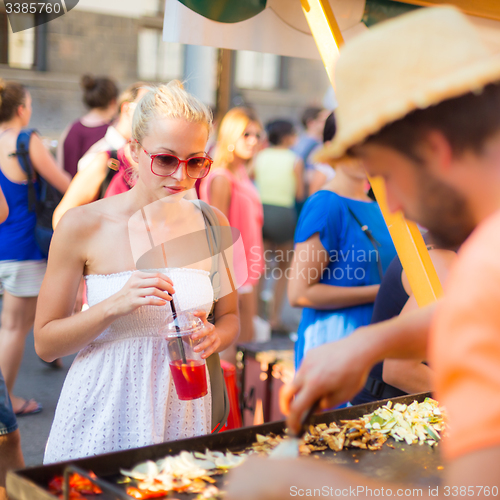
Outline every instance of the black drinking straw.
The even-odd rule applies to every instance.
[[[181,335],[180,334],[180,328],[177,321],[177,313],[175,308],[173,296],[171,302],[170,300],[170,305],[174,321],[175,328],[177,333],[177,340],[183,364],[187,364],[187,361],[183,344]]]

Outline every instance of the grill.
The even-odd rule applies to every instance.
[[[234,451],[241,450],[250,445],[256,440],[256,434],[283,433],[286,422],[281,421],[229,431],[218,434],[192,438],[54,464],[9,472],[7,479],[7,491],[11,500],[53,500],[58,498],[48,492],[48,483],[56,475],[68,474],[74,470],[83,474],[92,470],[97,476],[97,482],[103,491],[102,495],[88,496],[89,500],[131,499],[125,492],[126,485],[117,484],[120,468],[130,469],[139,463],[148,460],[157,460],[167,455],[175,455],[183,451],[227,450]],[[322,459],[330,463],[344,466],[376,479],[395,482],[414,487],[421,487],[425,493],[431,487],[439,485],[443,470],[439,448],[432,448],[426,445],[408,445],[403,442],[396,443],[390,438],[395,448],[384,445],[381,450],[375,452],[367,450],[351,449],[335,453],[330,450],[315,453]],[[357,418],[376,409],[388,400],[326,412],[313,417],[313,423],[316,424]],[[424,393],[416,395],[394,398],[390,401],[406,404],[423,401],[429,394]],[[227,476],[215,476],[218,488],[223,489]],[[197,495],[176,493],[175,497],[189,499]]]

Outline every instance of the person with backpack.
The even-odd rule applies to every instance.
[[[139,175],[135,186],[126,192],[68,210],[55,229],[46,275],[40,292],[34,331],[36,352],[47,361],[78,352],[65,381],[56,410],[43,461],[48,463],[142,446],[209,433],[218,422],[213,417],[214,400],[223,394],[223,386],[215,388],[210,374],[211,391],[205,396],[189,401],[182,401],[177,397],[167,358],[168,345],[160,331],[172,318],[171,300],[175,303],[176,313],[190,311],[203,321],[204,326],[195,336],[200,342],[196,348],[206,360],[235,341],[239,327],[236,291],[218,295],[212,256],[207,238],[208,220],[205,210],[212,212],[216,226],[228,227],[227,219],[218,211],[185,198],[194,193],[195,180],[208,174],[212,161],[205,152],[211,124],[211,113],[205,105],[184,90],[177,80],[150,90],[138,103],[133,119],[131,151]],[[71,314],[82,275],[86,281],[89,309],[75,314]],[[141,266],[141,258],[154,248],[165,250],[164,257],[155,268]],[[186,254],[206,248],[200,260],[185,261]],[[191,245],[174,245],[177,238],[187,238],[199,236]],[[214,325],[206,319],[214,306]]]
[[[33,325],[37,297],[46,268],[46,261],[35,239],[35,227],[38,220],[34,205],[35,200],[31,199],[29,191],[36,194],[41,178],[33,179],[33,182],[28,182],[29,173],[22,167],[20,158],[17,154],[20,136],[30,137],[26,145],[33,168],[37,176],[41,176],[59,191],[64,192],[69,185],[70,176],[58,168],[52,156],[45,148],[39,136],[31,131],[26,131],[31,115],[31,96],[24,86],[16,82],[5,82],[0,79],[0,184],[9,207],[8,217],[0,226],[0,285],[3,289],[3,303],[0,330],[0,367],[5,378],[6,385],[10,393],[14,412],[18,415],[24,415],[40,411],[41,405],[33,400],[27,400],[11,395],[23,355],[26,336]]]
[[[118,115],[114,122],[109,126],[104,137],[95,143],[89,148],[78,162],[78,171],[84,170],[88,166],[89,166],[99,153],[109,151],[116,151],[124,147],[130,139],[133,115],[137,103],[148,90],[149,84],[142,81],[138,81],[126,88],[120,95],[118,99]]]
[[[112,183],[115,187],[119,182],[120,189],[113,188],[113,194],[124,192],[133,187],[137,179],[136,165],[131,157],[130,144],[127,144],[119,150],[100,152],[87,168],[80,172],[73,178],[67,191],[54,211],[52,224],[55,228],[65,213],[72,208],[84,205],[98,200],[110,195],[107,190]]]
[[[135,182],[135,165],[130,156],[129,142],[131,137],[133,114],[138,102],[148,90],[143,82],[137,82],[124,92],[121,97],[122,103],[120,110],[120,115],[115,126],[117,135],[119,131],[124,143],[117,147],[103,139],[94,145],[81,160],[82,167],[74,177],[65,195],[54,212],[53,224],[54,228],[61,218],[69,209],[95,201],[104,197],[108,187],[114,177],[121,177],[121,182],[117,179],[113,180],[114,189],[107,194],[122,192],[131,188]],[[121,186],[121,190],[116,189],[117,184]]]

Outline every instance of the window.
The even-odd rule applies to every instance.
[[[248,51],[238,51],[236,55],[235,82],[236,86],[240,88],[266,90],[274,90],[281,87],[281,57],[274,54],[263,53]]]
[[[31,28],[20,32],[14,33],[11,31],[9,26],[8,52],[9,62],[9,66],[18,68],[29,69],[33,67],[35,59],[35,28]]]
[[[9,65],[14,68],[29,69],[33,68],[35,64],[36,28],[30,28],[26,30],[15,33],[12,32],[7,16],[5,12],[0,12],[0,39],[2,43],[0,45],[0,63]],[[20,16],[33,17],[33,15],[27,14],[17,14]],[[32,20],[31,25],[35,24]]]
[[[182,79],[184,68],[184,45],[176,43],[168,43],[162,41],[162,31],[154,28],[142,28],[139,33],[138,46],[138,75],[140,79],[158,81],[164,81],[174,79]]]

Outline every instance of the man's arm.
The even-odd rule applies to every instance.
[[[470,492],[474,491],[474,497],[478,498],[498,496],[500,491],[500,476],[499,472],[500,456],[500,446],[491,446],[493,447],[484,448],[477,451],[465,454],[460,457],[453,460],[446,466],[445,485],[450,488],[457,487],[460,495],[460,488],[467,487],[468,496],[473,496]],[[497,490],[491,492],[495,486]],[[451,495],[447,496],[453,496],[453,490]]]
[[[432,371],[430,367],[425,364],[420,360],[414,360],[390,359],[383,362],[383,372],[382,377],[384,382],[409,394],[431,391],[433,389],[432,382]]]
[[[422,363],[423,359],[386,359],[383,363],[383,372],[382,377],[384,382],[410,394],[429,391],[432,390],[431,379],[432,373],[430,367]],[[408,299],[400,315],[407,314],[412,311],[418,310],[418,306],[413,295]]]
[[[361,328],[348,337],[337,342],[329,343],[308,351],[292,383],[283,387],[280,396],[280,405],[283,412],[288,415],[287,423],[292,430],[299,430],[301,416],[316,400],[321,399],[321,408],[330,408],[349,400],[361,390],[365,383],[369,371],[374,364],[386,358],[425,359],[429,327],[436,307],[436,302],[426,307],[381,323]]]
[[[248,462],[230,472],[226,500],[288,500],[292,497],[307,497],[307,490],[319,489],[323,497],[335,498],[340,490],[342,497],[373,498],[373,491],[391,491],[393,495],[402,487],[402,483],[379,482],[350,470],[345,467],[333,466],[324,461],[305,458],[290,460],[271,460],[264,458],[250,458]],[[500,447],[492,447],[468,454],[445,465],[444,480],[439,487],[439,498],[466,496],[490,499],[498,494],[500,483],[498,468],[500,461]],[[435,498],[428,496],[427,488],[422,488],[423,495],[418,499]]]
[[[433,389],[431,382],[431,369],[420,361],[426,358],[420,359],[386,359],[383,364],[383,381],[410,394],[429,391]],[[446,282],[452,265],[456,262],[457,256],[455,252],[439,249],[432,249],[428,251],[440,281],[444,285]],[[401,277],[402,284],[410,297],[399,315],[404,315],[416,310],[418,310],[418,305],[412,292],[405,272],[403,271]]]
[[[271,460],[264,458],[251,457],[241,466],[236,468],[230,472],[226,500],[288,500],[292,497],[307,498],[306,490],[319,489],[322,497],[335,498],[335,490],[346,490],[342,496],[346,498],[350,496],[363,497],[363,494],[355,495],[348,494],[351,486],[356,492],[358,487],[369,487],[373,490],[380,488],[383,484],[351,471],[345,467],[333,466],[325,461],[308,458]]]

